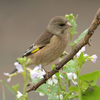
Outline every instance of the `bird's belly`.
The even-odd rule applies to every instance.
[[[60,42],[56,40],[55,44],[54,42],[49,44],[35,53],[34,56],[30,59],[32,59],[30,63],[31,64],[39,65],[40,64],[45,65],[54,61],[60,56],[61,56],[61,55],[65,49],[67,45],[68,40],[63,40]]]

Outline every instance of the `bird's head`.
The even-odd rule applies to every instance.
[[[69,28],[73,26],[68,22],[66,18],[62,16],[57,16],[53,18],[52,18],[49,23],[47,27],[48,30],[52,33],[56,35],[58,35],[63,34],[65,30],[69,29]]]

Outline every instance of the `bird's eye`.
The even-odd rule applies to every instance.
[[[64,26],[66,25],[62,23],[60,24],[58,25],[60,26]]]

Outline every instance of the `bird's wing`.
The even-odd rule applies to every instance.
[[[44,47],[49,43],[50,43],[50,41],[53,36],[54,35],[50,33],[46,31],[40,35],[35,42],[35,43],[30,46],[25,52],[22,57],[31,55],[32,54],[38,51]]]
[[[30,48],[26,50],[22,57],[31,55],[32,54],[43,48],[45,46],[38,47],[34,47],[36,46],[32,45],[29,47]]]

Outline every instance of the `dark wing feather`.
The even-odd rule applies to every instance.
[[[27,49],[25,53],[24,53],[22,57],[26,56],[30,56],[29,55],[34,53],[43,48],[45,46],[34,48],[32,44],[29,48],[30,49]]]
[[[49,43],[50,43],[50,41],[53,36],[53,34],[49,32],[46,30],[45,29],[44,33],[41,34],[37,39],[34,44],[29,47],[29,49],[27,49],[25,53],[24,53],[22,57],[31,55],[32,54],[36,52],[44,47]]]

